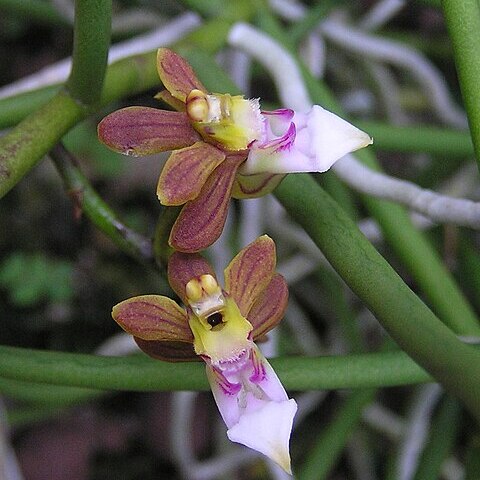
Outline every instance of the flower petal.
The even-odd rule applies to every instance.
[[[187,95],[193,90],[196,89],[207,92],[205,88],[198,79],[190,65],[180,56],[171,50],[166,48],[159,48],[157,54],[157,68],[159,76],[165,88],[176,98],[185,103]]]
[[[294,115],[294,111],[290,109],[284,108],[271,111],[263,111],[261,112],[268,122],[268,125],[275,136],[280,136],[284,135],[290,125],[291,122]]]
[[[230,362],[228,370],[223,372],[218,368],[207,363],[206,373],[213,394],[220,413],[227,427],[231,428],[239,421],[242,416],[260,409],[267,402],[282,402],[289,399],[287,394],[274,370],[255,344],[253,344],[248,356],[248,363],[240,360],[237,369],[234,361]]]
[[[284,315],[288,301],[288,287],[284,278],[279,274],[275,274],[267,288],[262,292],[252,307],[248,315],[248,319],[254,328],[252,332],[253,340],[266,334],[278,324]]]
[[[251,175],[244,175],[239,172],[237,173],[232,191],[232,197],[238,199],[258,198],[272,192],[280,183],[285,177],[285,175],[281,175],[268,173],[263,173]]]
[[[328,170],[336,161],[348,153],[352,152],[365,147],[373,143],[372,138],[367,134],[341,118],[317,105],[314,105],[308,117],[307,126],[312,152],[316,160],[316,171],[321,172]]]
[[[189,147],[176,151],[171,154],[164,167],[160,176],[157,188],[157,195],[160,201],[164,205],[181,205],[197,197],[208,178],[212,172],[225,158],[225,154],[215,147],[206,143],[201,141]]]
[[[238,423],[241,413],[237,396],[241,389],[241,384],[233,381],[229,381],[219,370],[207,364],[206,365],[206,374],[216,403],[223,420],[228,428],[229,428]]]
[[[185,103],[179,100],[171,95],[168,90],[163,90],[159,92],[153,97],[156,99],[162,101],[177,111],[184,112],[186,111],[186,107]]]
[[[319,171],[315,157],[306,155],[293,144],[289,149],[275,151],[271,151],[259,149],[252,149],[249,155],[247,162],[245,162],[245,169],[241,173],[250,174],[257,172],[268,172],[271,174],[279,174],[309,172],[315,172]]]
[[[193,344],[185,342],[167,341],[154,341],[144,340],[134,336],[134,340],[142,351],[151,357],[160,360],[172,362],[183,361],[200,361],[201,359],[194,352]]]
[[[227,157],[227,159],[223,162],[212,172],[197,198],[187,203],[182,210],[171,231],[169,242],[172,247],[182,252],[191,253],[205,249],[217,240],[221,233],[226,220],[232,187],[238,167],[243,160],[243,157]]]
[[[113,150],[124,154],[136,156],[147,155],[179,148],[183,148],[191,145],[201,138],[191,125],[186,114],[182,112],[173,112],[147,107],[138,107],[134,106],[121,109],[113,112],[102,120],[98,126],[98,134],[100,141]]]
[[[117,323],[127,332],[144,340],[166,340],[186,342],[193,342],[193,336],[188,324],[188,320],[186,312],[175,302],[167,297],[156,295],[144,295],[131,298],[120,303],[114,306],[112,312],[112,316]]]
[[[297,405],[295,400],[291,399],[280,402],[268,402],[260,409],[242,416],[237,424],[236,424],[227,431],[227,436],[231,441],[242,444],[263,454],[275,462],[286,472],[291,475],[291,464],[289,450],[289,441],[293,423],[293,419],[297,410]]]
[[[297,130],[296,125],[292,122],[286,132],[280,137],[275,138],[265,143],[255,142],[251,145],[249,154],[247,160],[242,166],[240,173],[244,175],[251,175],[261,173],[268,173],[272,174],[285,173],[294,173],[300,165],[309,164],[313,164],[313,161],[303,153],[299,151],[295,144],[297,135]]]
[[[186,288],[187,283],[191,280],[205,274],[209,274],[216,278],[215,273],[210,265],[205,258],[198,254],[187,254],[178,252],[174,252],[169,260],[168,267],[168,278],[170,285],[175,292],[182,300],[187,305]]]
[[[289,439],[297,406],[295,400],[288,400],[287,394],[274,370],[256,346],[253,344],[247,363],[240,359],[237,365],[233,362],[223,371],[207,364],[206,371],[215,401],[224,421],[228,428],[227,434],[230,440],[243,444],[264,454],[279,464],[285,471],[290,472]]]
[[[274,274],[276,262],[276,254],[275,245],[272,239],[268,235],[263,235],[244,248],[237,254],[224,271],[225,283],[225,289],[233,298],[236,302],[243,316],[248,317],[251,308],[260,295],[268,286]]]
[[[267,142],[256,142],[251,145],[249,155],[241,170],[242,175],[261,173],[281,174],[305,172],[323,172],[327,170],[344,155],[371,144],[372,140],[368,135],[341,118],[317,105],[314,105],[311,111],[305,114],[296,112],[286,133],[279,137],[272,139],[268,138]]]

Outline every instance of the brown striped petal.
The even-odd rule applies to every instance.
[[[201,361],[201,358],[195,354],[192,343],[169,341],[154,341],[144,340],[134,336],[134,340],[142,351],[151,357],[160,360],[172,362],[187,361]]]
[[[185,102],[187,96],[192,90],[197,89],[207,93],[206,89],[197,78],[191,66],[180,56],[171,50],[164,48],[159,48],[157,54],[157,68],[159,76],[165,88],[171,93],[173,97]]]
[[[285,175],[266,173],[262,173],[250,175],[242,175],[241,173],[237,173],[232,191],[232,197],[239,199],[257,198],[272,192],[281,182],[285,176]]]
[[[155,108],[134,106],[121,109],[113,112],[104,118],[98,125],[98,137],[106,146],[119,153],[136,156],[142,156],[190,146],[201,139],[199,135],[192,127],[186,113],[161,110]]]
[[[212,171],[225,159],[225,154],[215,147],[204,142],[198,142],[193,145],[173,152],[167,161],[160,176],[157,188],[157,195],[161,203],[168,206],[181,205],[197,197]]]
[[[216,278],[215,273],[210,265],[205,258],[198,254],[187,254],[179,252],[174,252],[170,258],[168,264],[168,278],[170,285],[175,292],[182,300],[187,305],[186,293],[185,292],[187,283],[191,280],[205,274],[209,274]]]
[[[269,236],[263,235],[244,248],[237,254],[224,271],[225,281],[225,289],[233,298],[236,302],[243,316],[247,317],[253,305],[257,300],[262,292],[267,288],[274,274],[276,263],[276,251],[274,242]]]
[[[186,111],[186,104],[183,102],[172,96],[168,91],[169,90],[162,90],[153,97],[156,99],[162,101],[174,109],[174,110],[184,112]]]
[[[182,210],[171,231],[169,242],[172,247],[179,251],[190,253],[197,252],[206,248],[216,241],[222,232],[227,215],[231,191],[237,169],[243,160],[240,156],[226,159],[212,172],[197,198],[187,203]]]
[[[253,305],[248,315],[248,319],[253,326],[252,336],[253,340],[264,335],[278,324],[283,317],[288,303],[288,287],[284,278],[279,274],[275,274],[266,289],[260,295],[257,300]]]
[[[175,302],[167,297],[156,295],[144,295],[131,298],[120,303],[114,306],[112,312],[112,317],[126,332],[144,340],[180,341],[181,342],[193,342],[193,336],[189,326],[186,311]]]

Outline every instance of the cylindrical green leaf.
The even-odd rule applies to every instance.
[[[204,373],[204,366],[202,362],[172,364],[152,359],[146,356],[116,357],[102,357],[93,355],[43,351],[12,347],[0,346],[0,377],[19,381],[99,389],[134,390],[141,391],[208,390],[209,386]],[[271,359],[271,363],[287,389],[304,390],[393,386],[427,382],[433,379],[404,353],[396,351],[378,353],[325,357],[285,357]]]
[[[43,156],[57,143],[66,132],[85,116],[85,110],[66,93],[62,90],[43,106],[26,118],[16,127],[6,135],[0,139],[0,198],[4,196],[30,169],[34,167]]]
[[[100,98],[107,64],[108,51],[110,43],[111,23],[111,10],[112,4],[111,0],[76,0],[75,7],[74,40],[73,45],[72,68],[67,87],[74,98],[86,106],[91,106],[98,102]]]
[[[442,0],[442,4],[449,35],[453,45],[455,59],[462,95],[467,112],[470,130],[478,164],[480,169],[480,90],[478,86],[480,78],[480,58],[479,54],[480,48],[480,5],[478,0]]]
[[[451,330],[446,327],[407,286],[398,275],[360,232],[344,211],[326,194],[309,175],[289,175],[277,189],[275,193],[290,214],[307,232],[342,278],[369,308],[403,350],[429,372],[448,389],[462,399],[480,421],[480,352],[458,340]]]
[[[365,406],[373,400],[375,392],[374,390],[361,390],[352,393],[339,408],[338,412],[323,431],[316,441],[314,446],[308,454],[298,475],[298,480],[322,480],[326,478],[334,465],[344,447],[347,440],[354,429],[357,425]]]

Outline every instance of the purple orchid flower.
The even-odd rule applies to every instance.
[[[224,227],[230,198],[255,198],[271,192],[281,181],[287,173],[302,172],[323,172],[342,156],[371,143],[370,137],[347,122],[318,106],[314,106],[310,113],[304,114],[282,109],[271,112],[261,111],[259,100],[226,94],[208,93],[186,61],[168,48],[160,48],[157,57],[157,69],[165,89],[156,96],[178,111],[169,111],[146,107],[127,107],[111,113],[99,123],[98,132],[100,140],[111,149],[127,155],[141,156],[173,150],[160,175],[157,192],[160,202],[167,206],[184,205],[171,231],[169,242],[175,250],[191,253],[207,248],[219,237]]]
[[[174,253],[169,261],[168,276],[170,285],[182,300],[185,309],[169,298],[157,295],[144,295],[125,300],[113,308],[112,316],[123,329],[133,335],[140,348],[154,358],[169,361],[187,361],[201,358],[205,362],[207,375],[217,406],[228,429],[227,434],[230,440],[243,444],[264,454],[276,462],[290,474],[289,439],[297,406],[295,400],[289,398],[273,369],[253,341],[263,336],[280,322],[287,305],[288,289],[284,278],[275,272],[276,259],[274,242],[266,235],[253,242],[238,253],[224,271],[225,289],[220,287],[208,262],[198,254]]]

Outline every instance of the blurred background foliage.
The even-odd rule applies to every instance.
[[[0,201],[0,344],[49,350],[89,353],[95,351],[119,331],[109,314],[113,305],[126,298],[143,293],[170,293],[166,280],[153,265],[139,262],[122,252],[75,207],[75,192],[67,191],[49,159],[41,163]],[[186,398],[170,393],[106,393],[39,385],[24,385],[2,379],[0,383],[8,416],[14,455],[19,474],[7,480],[137,480],[186,478],[177,443],[187,438],[197,459],[204,460],[226,449],[210,393],[200,393],[190,410],[182,410]],[[418,419],[428,419],[418,471],[401,479],[473,478],[480,451],[478,430],[456,401],[420,387],[397,387],[373,392],[358,391],[348,397],[343,391],[313,393],[310,410],[293,435],[292,448],[293,465],[304,465],[300,478],[395,479],[397,464],[409,456],[402,438],[417,440],[422,433],[410,432]],[[312,261],[289,235],[288,229],[275,236],[283,269],[292,273],[290,319],[278,334],[279,355],[343,353],[378,350],[386,335],[371,315],[331,270],[319,264],[308,270]],[[106,113],[125,105],[156,105],[153,88],[102,108],[67,134],[63,142],[80,162],[80,167],[102,199],[115,210],[125,224],[146,237],[152,237],[161,208],[155,196],[156,182],[164,157],[129,159],[111,152],[97,141],[96,124]],[[72,54],[72,2],[68,0],[0,0],[0,86],[6,85]],[[265,3],[265,14],[250,2],[191,0],[184,1],[114,0],[113,42],[134,38],[187,11],[195,11],[205,20],[246,18],[262,27],[275,12]],[[462,104],[452,52],[439,2],[423,0],[409,3],[375,34],[395,40],[426,55],[444,77],[455,102]],[[380,137],[376,153],[386,172],[435,190],[447,185],[453,194],[475,176],[467,166],[472,163],[471,144],[457,154],[411,152],[382,145]],[[354,55],[342,54],[333,46],[327,53],[326,81],[351,117],[364,121],[390,121],[375,75]],[[469,301],[479,310],[480,273],[477,236],[456,227],[435,226],[427,234],[445,263],[462,285]],[[404,70],[394,67],[391,73],[398,84],[399,103],[413,122],[438,125],[425,94]],[[243,462],[234,472],[215,474],[214,467],[203,478],[248,479],[283,478],[270,466],[260,460]],[[267,105],[278,106],[278,100],[262,67],[253,65],[250,97],[261,97]],[[370,0],[330,3],[353,22],[367,14],[377,2]],[[419,291],[409,272],[385,242],[375,245],[411,287]],[[357,194],[343,189],[344,204],[359,221],[369,216]],[[231,245],[240,248],[239,225],[247,214],[237,202],[232,209]],[[184,437],[171,433],[172,416],[188,413],[192,416]],[[330,173],[316,179],[328,190],[335,189],[336,179]],[[423,396],[430,395],[430,412],[419,414]],[[278,17],[281,27],[291,33],[297,23]],[[468,193],[478,201],[478,179]],[[301,4],[313,9],[318,2],[304,0]],[[316,457],[312,450],[322,433]],[[366,404],[369,408],[361,420],[359,413]],[[234,454],[248,460],[248,452]],[[308,472],[308,462],[316,467]]]

